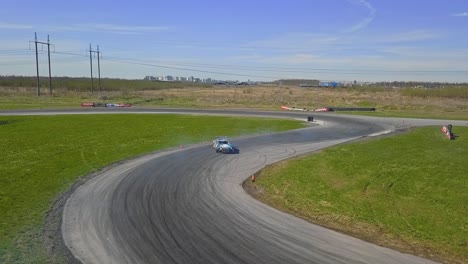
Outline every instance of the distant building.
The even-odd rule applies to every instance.
[[[320,87],[335,87],[342,86],[342,84],[337,82],[333,82],[335,81],[331,82],[320,82]]]
[[[169,81],[167,82],[173,81],[188,82],[203,83],[223,85],[237,85],[235,84],[241,85],[248,85],[257,83],[258,82],[253,82],[249,80],[248,82],[243,82],[239,84],[239,81],[235,80],[217,80],[209,77],[207,78],[200,78],[192,76],[188,77],[166,75],[164,76],[146,76],[145,75],[144,80],[158,81]]]

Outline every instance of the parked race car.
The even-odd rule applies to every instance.
[[[238,151],[229,141],[227,137],[218,137],[213,140],[213,147],[217,153],[225,153],[223,154],[232,153],[237,153]]]

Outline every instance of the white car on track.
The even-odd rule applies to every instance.
[[[224,154],[231,153],[236,153],[237,151],[237,150],[229,141],[227,137],[216,137],[213,141],[213,147],[217,153],[226,153]]]

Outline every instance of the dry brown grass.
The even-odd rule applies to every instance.
[[[417,116],[423,116],[429,114],[434,117],[439,116],[455,116],[459,119],[468,119],[468,99],[464,98],[430,97],[407,96],[397,89],[375,89],[367,88],[363,89],[333,88],[304,88],[292,86],[261,85],[263,86],[235,86],[175,88],[152,90],[127,90],[95,92],[95,93],[71,91],[56,88],[53,92],[54,101],[60,98],[67,102],[78,105],[80,100],[105,101],[110,101],[132,103],[138,106],[158,106],[218,108],[248,108],[276,110],[282,105],[311,109],[334,106],[335,107],[376,107],[378,112],[391,115],[401,113]],[[0,88],[0,96],[9,100],[0,100],[0,104],[7,103],[15,104],[14,96],[29,100],[34,104],[36,100],[42,102],[46,99],[37,100],[35,88]],[[47,98],[47,88],[43,87],[42,92]]]
[[[280,105],[285,105],[311,109],[322,107],[331,106],[375,107],[382,111],[403,111],[410,110],[423,112],[427,110],[448,112],[455,111],[468,111],[468,100],[464,99],[442,98],[427,98],[404,96],[397,90],[390,89],[382,91],[380,90],[374,92],[349,89],[311,88],[306,88],[283,86],[256,86],[254,87],[225,87],[207,88],[173,89],[153,91],[145,91],[137,92],[138,97],[149,98],[158,98],[162,100],[170,100],[190,102],[195,106],[230,107],[235,107],[240,106],[245,107],[278,109]]]

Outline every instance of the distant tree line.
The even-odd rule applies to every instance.
[[[319,80],[311,79],[281,79],[274,82],[275,83],[281,85],[285,85],[298,86],[302,84],[313,86],[319,86],[320,82]]]
[[[467,86],[468,88],[468,83],[462,83],[440,82],[427,82],[407,81],[394,81],[390,82],[379,82],[372,84],[378,86],[382,86],[386,88],[439,88],[454,87]]]
[[[111,78],[101,78],[101,84],[102,90],[107,91],[134,90],[152,90],[176,88],[199,87],[211,87],[211,85],[207,84],[183,82],[157,82],[145,80],[135,80]],[[52,77],[52,83],[53,89],[73,91],[90,91],[91,87],[91,79],[84,77]],[[0,76],[0,87],[10,88],[33,88],[37,87],[37,82],[36,77],[24,76]],[[47,89],[49,84],[49,79],[46,77],[40,77],[40,84],[41,88]],[[98,91],[98,83],[96,79],[94,81],[94,91]]]
[[[348,83],[347,87],[354,86],[369,86],[377,88],[436,88],[459,87],[468,87],[468,83],[464,82],[463,83],[445,82],[432,82],[410,81],[402,81],[380,82],[372,82],[358,83],[355,81],[352,83]],[[273,82],[274,84],[296,86],[320,86],[321,83],[320,80],[312,79],[281,79]]]

